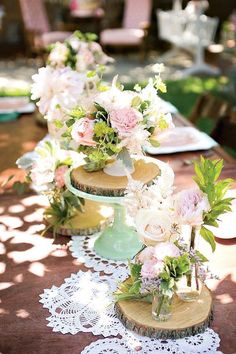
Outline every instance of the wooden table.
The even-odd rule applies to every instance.
[[[59,237],[54,241],[49,233],[44,237],[40,237],[40,232],[43,228],[42,220],[43,202],[41,197],[33,194],[18,196],[14,194],[6,193],[0,196],[0,236],[1,242],[0,246],[1,256],[0,266],[1,280],[0,286],[1,296],[0,310],[1,318],[0,326],[1,330],[0,345],[0,353],[9,354],[29,354],[50,354],[58,352],[65,354],[79,354],[84,347],[98,338],[89,333],[80,333],[74,336],[67,334],[54,333],[47,326],[48,311],[39,303],[39,296],[45,288],[49,288],[53,285],[58,286],[63,283],[64,279],[80,269],[86,270],[84,266],[80,264],[72,257],[67,245],[69,239],[65,237]],[[220,276],[220,280],[213,282],[212,287],[215,304],[215,317],[212,327],[221,337],[221,350],[226,354],[236,353],[236,289],[235,285],[236,277],[236,239],[228,240],[217,239],[217,249],[212,262],[216,271]],[[35,125],[33,116],[22,116],[19,121],[0,124],[0,154],[1,158],[0,167],[3,177],[15,172],[14,161],[24,152],[31,149],[45,134],[45,130]],[[189,152],[157,157],[170,162],[176,174],[176,181],[178,188],[192,185],[193,166],[191,161],[199,158],[201,152]],[[225,158],[224,177],[231,177],[236,178],[236,162],[219,147],[203,152],[203,155],[212,158]],[[179,115],[176,119],[179,124],[184,125],[189,124]]]

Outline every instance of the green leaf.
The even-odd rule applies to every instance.
[[[211,247],[213,252],[214,252],[216,248],[216,244],[214,234],[209,230],[203,226],[202,227],[200,231],[200,234],[203,238],[205,241],[209,243]]]
[[[88,71],[87,74],[88,79],[89,78],[94,78],[92,77],[96,76],[96,71],[95,70],[93,71]]]
[[[72,126],[75,122],[75,120],[76,119],[72,118],[68,120],[67,119],[66,124],[68,128]]]
[[[141,103],[142,101],[140,97],[139,96],[136,96],[132,99],[131,103],[131,107],[137,108]]]
[[[142,264],[138,263],[129,263],[130,270],[131,274],[131,277],[134,281],[140,278],[141,272]]]
[[[125,148],[123,148],[119,153],[117,156],[117,159],[122,161],[124,165],[127,169],[132,169],[133,165],[133,163],[128,150]]]
[[[26,193],[29,189],[29,184],[27,182],[23,182],[18,181],[14,182],[14,183],[12,187],[14,191],[15,190],[18,193],[16,194],[22,195]]]
[[[160,143],[155,139],[154,138],[150,138],[149,140],[152,146],[155,147],[160,147]]]
[[[63,123],[59,120],[56,120],[52,123],[54,124],[56,128],[61,129],[63,127]]]
[[[101,105],[96,102],[94,102],[94,104],[95,108],[99,111],[106,112],[107,114],[107,112]]]
[[[135,280],[133,284],[129,289],[129,293],[134,294],[139,294],[141,286],[141,280],[136,280],[136,282]]]
[[[202,263],[210,261],[199,251],[197,249],[195,252],[197,256],[200,260]]]

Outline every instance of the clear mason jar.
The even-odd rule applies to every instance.
[[[160,293],[156,293],[153,295],[152,308],[152,318],[157,321],[162,322],[166,321],[171,317],[172,313],[172,302],[173,296],[167,296]]]
[[[202,287],[202,283],[199,279],[199,278],[195,276],[194,271],[188,276],[184,276],[177,282],[176,287],[176,295],[183,301],[188,302],[192,302],[197,301],[201,293]]]
[[[191,273],[187,275],[182,277],[176,284],[176,293],[179,298],[183,301],[187,302],[191,302],[196,301],[199,297],[201,293],[202,287],[202,283],[199,278],[198,269],[197,263],[192,265]],[[190,229],[189,242],[189,252],[194,252],[199,248],[200,229],[199,227],[193,227]]]

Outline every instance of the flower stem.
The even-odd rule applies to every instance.
[[[160,301],[158,303],[157,312],[156,316],[157,314],[157,318],[160,314],[161,310],[164,300],[164,296],[163,294],[160,298]]]
[[[196,235],[196,228],[192,227],[191,231],[190,248],[190,252],[192,248],[193,251],[195,247]],[[194,266],[194,270],[196,286],[196,289],[199,290],[198,272],[198,266],[195,262]],[[191,274],[188,275],[187,280],[187,286],[191,287],[192,285],[192,271]]]

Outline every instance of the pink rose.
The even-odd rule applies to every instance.
[[[141,271],[141,275],[142,277],[151,279],[157,277],[163,269],[163,262],[157,261],[154,259],[150,260],[146,260],[143,265]]]
[[[119,135],[121,136],[125,136],[128,134],[132,133],[132,132],[137,125],[140,120],[140,114],[132,108],[122,108],[120,109],[116,109],[111,111],[109,115],[110,121],[113,128],[117,129]]]
[[[210,208],[209,202],[207,197],[201,190],[196,188],[188,189],[179,192],[175,197],[175,212],[177,220],[181,224],[188,224],[194,226],[201,225],[203,221],[203,212],[207,212]]]
[[[87,66],[92,64],[94,63],[94,59],[93,55],[89,49],[85,48],[83,48],[79,53],[79,54],[83,59],[86,62]]]
[[[55,172],[55,182],[57,187],[59,188],[63,188],[65,184],[65,175],[68,170],[68,166],[64,165],[59,167],[58,167]]]
[[[170,242],[162,242],[164,243],[160,243],[155,246],[155,251],[154,255],[158,261],[163,261],[166,256],[173,257],[178,257],[180,256],[180,252],[179,248],[172,243]]]
[[[154,254],[155,248],[151,246],[150,247],[146,247],[142,252],[140,252],[137,258],[137,259],[140,263],[144,263],[146,261],[151,260]]]
[[[96,146],[96,142],[93,139],[94,130],[93,132],[94,122],[88,118],[82,118],[78,120],[73,126],[71,134],[73,140],[81,145],[90,146]]]

